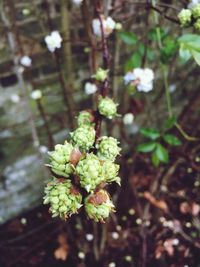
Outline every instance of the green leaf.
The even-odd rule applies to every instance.
[[[133,69],[133,68],[140,67],[141,65],[141,63],[142,59],[140,54],[136,52],[136,53],[133,54],[130,59],[126,62],[125,66],[125,70],[126,72]]]
[[[170,134],[165,134],[163,137],[164,141],[169,144],[172,145],[176,146],[177,145],[181,145],[181,141],[174,135]]]
[[[159,131],[155,130],[157,129],[149,128],[141,128],[140,131],[141,135],[142,134],[146,137],[150,138],[150,139],[154,140],[160,137],[160,135]]]
[[[168,163],[169,159],[169,155],[167,150],[159,143],[157,143],[155,151],[155,153],[157,157],[160,161],[164,163]]]
[[[119,35],[122,40],[127,44],[129,45],[133,45],[137,43],[138,40],[137,35],[131,32],[127,32],[123,31],[124,32],[120,32]]]
[[[154,166],[157,167],[159,166],[160,162],[159,158],[157,156],[156,152],[154,151],[151,156],[151,160]]]
[[[186,34],[178,38],[178,42],[185,48],[191,50],[195,50],[200,52],[200,35],[194,34]]]
[[[180,47],[179,51],[179,55],[183,63],[183,64],[187,62],[191,57],[191,53],[190,50],[186,49],[183,48],[185,47]]]
[[[164,124],[164,127],[165,131],[171,129],[173,126],[174,128],[174,126],[176,122],[176,117],[174,116],[170,116],[172,117],[168,117]]]
[[[154,150],[156,146],[156,143],[154,142],[151,142],[147,143],[141,144],[137,146],[137,151],[140,152],[147,153],[145,152],[150,152]]]
[[[194,59],[199,66],[200,64],[200,52],[199,52],[192,50],[190,51]]]

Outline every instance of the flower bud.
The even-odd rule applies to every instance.
[[[85,209],[87,214],[89,218],[94,220],[96,222],[104,222],[105,219],[108,218],[111,211],[114,211],[114,206],[108,194],[105,190],[100,190],[97,192],[89,196],[85,199]]]
[[[93,146],[95,139],[95,130],[94,128],[90,126],[84,125],[85,126],[81,126],[75,130],[75,131],[71,133],[72,141],[74,145],[83,151],[85,151],[89,149]]]
[[[191,22],[192,18],[192,14],[191,10],[187,9],[183,9],[179,12],[178,17],[178,18],[181,24],[181,26],[186,27],[184,26],[189,26]]]
[[[78,190],[72,185],[71,181],[67,180],[62,181],[61,179],[59,180],[54,178],[52,181],[47,184],[45,189],[44,204],[50,204],[50,212],[52,213],[52,217],[56,217],[58,216],[63,219],[65,219],[75,213],[77,213],[79,208],[81,207],[82,197]]]
[[[80,112],[77,118],[78,125],[79,127],[82,126],[87,125],[89,126],[90,124],[91,126],[94,121],[94,117],[91,112],[85,110],[85,111]]]
[[[109,119],[111,119],[115,117],[116,117],[117,113],[117,104],[115,104],[113,100],[111,98],[107,97],[103,98],[100,98],[98,105],[98,107],[99,113]]]
[[[55,150],[51,152],[48,153],[50,157],[50,165],[46,165],[49,166],[50,166],[52,170],[55,174],[60,175],[64,177],[68,177],[73,171],[73,167],[70,162],[70,157],[73,150],[73,148],[72,144],[71,144],[66,141],[65,141],[64,145],[58,144],[55,146]]]
[[[110,70],[105,70],[101,68],[98,68],[97,72],[95,73],[97,74],[95,74],[91,77],[97,80],[97,81],[104,82],[108,75],[108,71]]]
[[[200,4],[196,4],[192,9],[192,16],[196,19],[200,18]]]
[[[118,175],[119,169],[119,165],[112,162],[113,161],[107,160],[103,163],[103,167],[102,165],[104,180],[108,183],[115,182],[119,184],[120,185],[121,180],[119,176]]]
[[[76,171],[78,175],[80,178],[80,185],[88,192],[92,192],[104,179],[103,175],[102,174],[102,166],[100,161],[97,156],[92,153],[88,154],[87,154],[85,158],[79,161],[79,162],[76,167]]]
[[[119,153],[121,149],[118,145],[118,140],[112,137],[103,136],[99,141],[99,142],[96,146],[97,150],[98,148],[97,155],[98,157],[104,160],[108,159],[109,160],[114,161],[117,155],[119,155]]]

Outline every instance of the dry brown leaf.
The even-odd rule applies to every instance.
[[[67,242],[67,238],[66,235],[62,234],[59,235],[57,240],[60,246],[54,251],[54,257],[58,260],[66,261],[65,260],[67,259],[69,252],[69,247]]]
[[[60,260],[65,261],[67,259],[68,255],[68,247],[64,246],[61,246],[54,251],[54,255],[57,260]]]
[[[160,209],[165,211],[166,213],[168,210],[168,206],[166,202],[162,200],[158,200],[153,196],[152,196],[150,192],[146,191],[145,193],[144,191],[144,197],[153,205]]]

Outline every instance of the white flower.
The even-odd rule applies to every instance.
[[[17,103],[21,100],[20,99],[19,95],[16,94],[12,94],[10,97],[10,98],[13,103]]]
[[[190,9],[191,9],[195,6],[200,3],[200,0],[192,0],[188,5],[187,7]]]
[[[84,91],[85,89],[85,93],[89,95],[90,94],[94,94],[97,90],[97,86],[93,83],[87,82],[85,85]]]
[[[153,84],[154,74],[152,70],[148,68],[143,69],[141,68],[135,68],[132,72],[128,72],[124,77],[124,81],[126,85],[127,84],[131,83],[137,87],[138,91],[148,92],[152,90],[153,88]]]
[[[114,262],[110,262],[108,266],[109,267],[116,267],[116,263]]]
[[[32,59],[28,56],[24,56],[20,58],[20,64],[26,67],[30,67],[32,64]]]
[[[107,17],[105,20],[104,16],[101,16],[103,26],[104,34],[107,36],[112,33],[115,28],[116,24],[116,23],[111,17]],[[101,37],[101,32],[102,34],[101,28],[101,24],[99,19],[97,18],[92,20],[92,26],[94,34],[100,37]]]
[[[124,115],[123,118],[123,122],[125,125],[129,125],[133,123],[134,119],[134,115],[132,113],[128,113]]]
[[[135,80],[135,76],[133,72],[128,72],[124,77],[124,81],[125,85],[127,85],[131,82]]]
[[[179,240],[177,239],[173,239],[172,244],[175,246],[179,245]]]
[[[112,232],[111,236],[112,236],[113,239],[117,240],[119,238],[119,234],[116,232]]]
[[[130,255],[126,255],[125,257],[125,261],[130,262],[132,261],[132,256]]]
[[[73,2],[75,5],[79,5],[84,1],[82,0],[73,0]]]
[[[86,234],[86,240],[88,241],[92,241],[94,237],[92,234]]]
[[[48,148],[45,146],[40,146],[39,149],[40,153],[45,154],[48,152]]]
[[[61,36],[59,32],[58,31],[54,31],[52,32],[51,33],[51,34],[45,37],[45,41],[48,49],[50,52],[54,52],[57,47],[57,49],[61,48],[62,37]]]
[[[78,257],[81,259],[85,259],[85,253],[80,251],[78,254]]]
[[[37,100],[41,98],[42,96],[42,92],[39,90],[35,90],[33,91],[32,91],[30,95],[32,99]]]

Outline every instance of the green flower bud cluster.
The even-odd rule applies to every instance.
[[[193,26],[196,30],[200,30],[200,4],[196,4],[192,9],[183,9],[179,12],[178,16],[180,23],[182,27]]]
[[[52,214],[52,217],[56,217],[58,216],[63,219],[65,219],[73,214],[78,212],[78,210],[82,205],[82,196],[76,188],[72,185],[71,181],[67,180],[62,181],[55,178],[50,182],[48,183],[45,189],[44,204],[50,204],[50,210]]]
[[[94,121],[94,117],[91,112],[87,111],[81,111],[78,116],[77,118],[77,122],[79,127],[81,126],[88,125],[92,125]]]
[[[104,136],[99,138],[96,137],[95,122],[95,115],[97,119],[102,116],[111,119],[117,116],[117,106],[111,98],[107,97],[100,97],[98,105],[98,112],[94,113],[90,111],[84,111],[80,112],[77,118],[77,123],[78,127],[70,134],[70,141],[63,144],[56,144],[54,151],[49,152],[50,162],[49,166],[55,177],[46,185],[45,189],[44,204],[49,204],[52,217],[58,216],[62,219],[66,219],[73,214],[77,213],[83,202],[87,216],[97,222],[104,222],[111,212],[114,211],[114,206],[107,192],[103,188],[108,184],[115,182],[120,185],[119,169],[119,165],[115,163],[115,159],[119,154],[121,149],[116,138]],[[99,69],[93,78],[103,83],[107,78],[108,70]]]
[[[100,82],[104,82],[106,79],[108,75],[108,71],[110,70],[105,70],[101,68],[99,68],[96,73],[97,74],[95,74],[91,77],[93,78]]]
[[[64,145],[58,144],[55,146],[55,150],[51,152],[48,152],[48,153],[50,157],[50,164],[46,166],[52,167],[51,168],[51,169],[55,174],[60,175],[63,177],[68,177],[72,174],[73,170],[73,167],[70,162],[70,156],[73,150],[73,148],[72,144],[71,144],[66,141],[65,141]]]
[[[118,140],[112,137],[102,136],[99,141],[96,146],[96,147],[98,150],[97,154],[99,157],[100,158],[104,160],[109,160],[114,161],[117,155],[119,155],[119,153],[121,149],[118,145]]]
[[[79,148],[83,151],[86,151],[90,149],[93,145],[95,141],[95,130],[92,126],[84,125],[79,127],[75,130],[75,131],[71,133],[72,142],[74,146]]]
[[[109,119],[111,119],[117,116],[117,105],[111,98],[107,97],[103,98],[101,97],[99,100],[98,107],[99,113]]]
[[[89,218],[94,220],[96,222],[104,222],[106,218],[108,218],[111,211],[115,211],[114,206],[108,194],[105,190],[100,190],[95,193],[89,196],[85,199],[85,209],[87,214]]]

